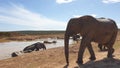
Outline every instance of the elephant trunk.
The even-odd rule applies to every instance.
[[[67,34],[65,34],[64,45],[64,47],[65,51],[64,49],[65,53],[65,56],[67,65],[69,65],[69,35]]]

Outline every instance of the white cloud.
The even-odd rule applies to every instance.
[[[28,26],[32,28],[34,28],[38,30],[58,30],[56,29],[61,30],[61,29],[64,30],[65,29],[66,23],[64,22],[59,21],[48,18],[40,14],[33,12],[31,12],[31,11],[27,9],[22,6],[17,6],[19,5],[12,4],[12,7],[8,7],[4,8],[5,7],[0,7],[0,23],[4,23],[2,22],[6,23],[19,25]]]
[[[103,3],[116,3],[120,2],[120,0],[102,0]]]
[[[91,16],[96,17],[98,15],[94,14],[91,14]]]
[[[72,16],[77,18],[82,16],[84,15],[74,15]],[[96,17],[98,15],[94,14],[90,14],[91,16]]]
[[[56,3],[61,4],[65,3],[69,3],[74,1],[76,0],[56,0]]]

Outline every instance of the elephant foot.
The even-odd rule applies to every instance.
[[[88,59],[92,60],[96,60],[96,57],[91,57]]]
[[[112,55],[114,53],[114,49],[112,49]]]
[[[112,54],[108,54],[107,57],[109,58],[113,58],[114,56]]]
[[[82,59],[81,61],[77,60],[76,62],[78,65],[83,64],[83,63]]]
[[[107,57],[109,58],[113,58],[115,56],[111,55],[114,53],[114,49],[113,48],[110,52],[109,50]]]
[[[109,58],[113,58],[115,56],[111,55],[106,56]]]

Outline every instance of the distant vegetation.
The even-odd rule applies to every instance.
[[[0,38],[7,37],[19,36],[23,34],[21,34],[16,32],[0,32]]]
[[[22,36],[23,35],[44,35],[57,34],[64,34],[65,31],[12,31],[10,32],[0,32],[0,38],[7,37]]]
[[[18,33],[26,35],[26,34],[29,35],[42,35],[55,34],[64,34],[66,32],[64,31],[15,31]]]
[[[4,32],[0,32],[0,38],[3,37],[11,37],[15,36],[28,35],[45,35],[58,34],[64,34],[66,32],[64,31],[34,31],[30,30],[32,31],[16,31]],[[120,28],[118,31],[120,32]]]

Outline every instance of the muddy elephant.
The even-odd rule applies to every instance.
[[[36,42],[38,43],[35,43],[24,48],[23,51],[26,53],[34,51],[39,51],[39,49],[43,48],[43,50],[46,50],[46,45],[45,47],[44,43]]]
[[[69,65],[69,45],[68,47],[69,43],[69,37],[77,34],[80,33],[80,34],[82,37],[82,38],[78,54],[78,58],[76,62],[79,64],[82,64],[83,62],[83,55],[85,48],[88,48],[90,55],[90,60],[95,60],[96,58],[92,47],[91,42],[96,42],[106,46],[108,48],[108,52],[107,56],[108,58],[112,58],[113,57],[112,55],[114,51],[113,46],[113,45],[115,41],[118,30],[118,28],[114,20],[106,18],[95,18],[89,15],[87,15],[77,18],[73,18],[69,20],[65,33],[64,45],[65,51],[65,56],[67,65]]]
[[[11,57],[16,57],[23,54],[25,52],[21,51],[15,51],[17,52],[13,52],[11,55]]]

